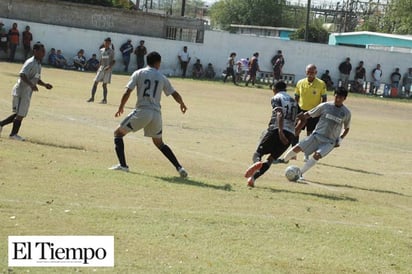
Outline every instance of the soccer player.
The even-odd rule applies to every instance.
[[[8,124],[13,123],[13,126],[9,138],[20,141],[26,140],[18,134],[23,119],[28,113],[31,99],[33,91],[38,91],[37,85],[43,86],[47,89],[51,89],[52,85],[41,80],[41,64],[42,60],[45,55],[45,50],[44,45],[40,43],[36,43],[33,47],[33,56],[26,60],[20,72],[18,80],[13,89],[12,94],[13,95],[12,108],[13,114],[0,122],[0,134],[3,127]]]
[[[253,156],[254,164],[248,168],[245,174],[248,186],[253,187],[255,180],[264,174],[270,167],[274,159],[276,159],[282,155],[295,137],[295,122],[298,110],[298,106],[295,100],[291,96],[286,93],[286,84],[282,81],[278,81],[273,87],[274,96],[271,98],[272,114],[267,131],[258,146],[256,151]],[[262,156],[267,154],[270,154],[266,161],[262,163]]]
[[[100,50],[101,57],[100,58],[100,66],[96,74],[91,92],[91,98],[86,102],[94,102],[95,95],[97,88],[99,82],[103,82],[103,100],[99,103],[103,104],[107,104],[107,96],[108,92],[107,88],[107,84],[111,82],[112,68],[115,63],[114,56],[114,50],[111,46],[111,38],[109,37],[104,40],[104,46]]]
[[[147,55],[147,62],[148,66],[142,69],[135,71],[131,76],[121,100],[118,110],[115,115],[116,118],[123,114],[125,105],[129,98],[131,93],[136,87],[137,93],[137,101],[135,110],[128,115],[120,124],[114,133],[115,150],[120,164],[114,166],[108,169],[128,172],[129,168],[126,162],[124,147],[123,137],[130,132],[135,132],[143,128],[146,137],[151,137],[156,146],[174,166],[179,173],[181,177],[187,177],[187,172],[178,161],[174,154],[168,145],[164,144],[162,138],[162,124],[161,107],[160,103],[162,90],[166,96],[172,95],[175,101],[180,105],[180,109],[183,114],[186,112],[187,108],[180,95],[171,85],[168,79],[158,71],[161,63],[161,55],[156,52],[152,52]]]
[[[288,151],[280,162],[287,162],[298,153],[302,151],[307,155],[314,154],[305,163],[301,170],[302,177],[299,179],[303,180],[303,174],[305,173],[317,163],[317,161],[329,154],[335,147],[339,147],[343,138],[345,138],[349,131],[351,117],[351,113],[347,107],[343,104],[347,97],[348,92],[344,87],[340,87],[335,90],[334,101],[322,103],[297,118],[305,120],[311,117],[319,117],[319,120],[313,133],[309,136],[290,149]],[[296,130],[299,131],[302,124],[298,123]]]
[[[317,73],[317,67],[313,64],[309,64],[306,68],[306,78],[302,79],[296,84],[295,93],[295,99],[298,103],[301,111],[305,112],[315,107],[321,103],[327,101],[326,84],[320,79],[316,77]],[[306,127],[307,135],[308,137],[313,131],[318,121],[318,118],[310,118],[306,120],[305,129]],[[298,142],[299,136],[298,134],[296,140],[291,144],[294,145]],[[307,160],[307,155],[305,155],[305,159]]]

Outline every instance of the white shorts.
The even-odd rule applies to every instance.
[[[23,93],[22,95],[16,96],[18,95],[13,95],[12,106],[12,112],[17,114],[18,116],[25,117],[27,116],[30,105],[31,98],[32,94],[32,92],[27,92],[29,93]]]
[[[136,109],[127,116],[120,124],[120,128],[124,129],[127,132],[135,132],[141,129],[144,129],[144,135],[147,137],[158,138],[162,138],[162,118],[160,112],[152,109],[146,109]]]
[[[315,152],[318,152],[321,156],[323,158],[333,150],[335,146],[335,142],[333,142],[315,133],[307,137],[298,144],[298,145],[306,155],[310,155]]]
[[[96,74],[94,81],[97,82],[103,82],[104,84],[112,82],[111,81],[112,69],[105,70],[102,66],[100,66]]]

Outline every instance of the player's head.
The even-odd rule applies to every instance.
[[[42,59],[45,55],[45,48],[43,44],[39,42],[38,42],[33,45],[33,55],[37,60],[41,61]]]
[[[334,102],[336,106],[342,106],[344,101],[346,100],[348,93],[347,89],[343,87],[340,87],[336,88],[334,93],[335,97]]]
[[[306,68],[306,72],[307,80],[308,78],[309,82],[312,82],[316,77],[317,71],[317,67],[313,64],[309,64],[309,66],[308,64]]]
[[[104,40],[104,46],[107,50],[110,46],[111,44],[111,39],[112,38],[108,37]]]
[[[161,55],[157,52],[153,51],[148,54],[146,60],[147,58],[147,62],[148,66],[158,68],[160,67],[161,59]]]
[[[273,86],[273,92],[276,93],[282,91],[286,91],[287,86],[285,82],[284,81],[280,81],[278,82],[274,85]]]

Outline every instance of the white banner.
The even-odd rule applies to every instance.
[[[114,267],[114,236],[8,236],[8,263],[9,267]]]

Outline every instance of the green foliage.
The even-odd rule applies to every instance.
[[[328,43],[328,33],[320,24],[316,24],[316,23],[309,26],[308,41],[308,42],[321,43]],[[305,27],[301,27],[295,32],[290,35],[291,40],[304,40],[305,34]]]
[[[222,0],[215,3],[210,10],[210,14],[212,21],[212,25],[219,26],[223,29],[229,29],[231,24],[257,25],[264,26],[282,26],[282,11],[284,7],[284,1],[262,0]]]
[[[410,0],[392,0],[389,5],[383,21],[384,23],[384,31],[393,33],[402,34],[412,34],[412,5]]]

